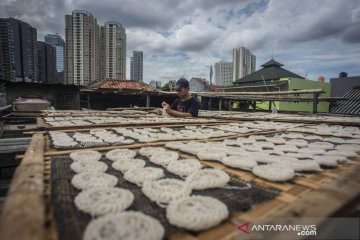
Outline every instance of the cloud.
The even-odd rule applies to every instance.
[[[101,25],[110,20],[122,22],[127,34],[127,51],[128,62],[133,50],[144,51],[144,81],[174,79],[184,75],[188,77],[209,77],[209,65],[221,60],[232,61],[232,49],[244,46],[251,50],[257,57],[258,68],[271,57],[273,50],[275,59],[283,63],[288,70],[316,79],[319,74],[329,77],[341,71],[346,71],[351,75],[360,75],[359,57],[360,41],[360,7],[358,0],[341,1],[311,0],[294,1],[284,0],[260,0],[254,1],[246,0],[216,0],[212,1],[202,0],[154,0],[150,1],[136,0],[104,0],[100,1],[90,0],[27,0],[3,0],[0,4],[0,13],[2,17],[15,17],[27,22],[38,29],[38,39],[43,41],[43,36],[49,33],[57,32],[64,36],[65,14],[71,14],[72,10],[81,9],[91,11]]]

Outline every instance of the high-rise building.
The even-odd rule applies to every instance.
[[[64,65],[65,63],[64,58],[65,42],[63,38],[58,34],[47,34],[45,37],[45,42],[55,47],[56,55],[56,81],[54,82],[60,83],[64,83]]]
[[[219,61],[221,62],[217,62],[214,64],[215,74],[215,85],[223,86],[232,85],[233,79],[233,63],[231,62]]]
[[[154,87],[155,88],[161,88],[161,81],[159,81],[151,80],[150,83],[150,85]]]
[[[37,44],[37,71],[38,69],[37,76],[37,82],[44,83],[55,83],[56,77],[56,48],[49,44],[44,42],[38,41]]]
[[[243,47],[237,49],[233,49],[233,81],[235,81],[248,75],[251,73],[255,72],[256,64],[256,56],[252,54],[249,50]]]
[[[105,26],[101,26],[101,78],[103,79],[107,78],[111,79],[115,79],[126,80],[126,37],[125,28],[119,23],[113,21],[105,22]]]
[[[131,57],[130,64],[130,79],[132,80],[136,80],[143,81],[143,52],[141,51],[133,51],[133,57]]]
[[[0,56],[1,60],[0,71],[0,80],[3,80],[17,82],[33,82],[37,80],[37,66],[36,62],[37,58],[36,52],[37,38],[37,30],[28,24],[19,20],[11,18],[0,18]]]
[[[81,10],[74,10],[71,15],[65,15],[65,37],[66,41],[65,48],[65,80],[67,84],[86,85],[93,81],[100,80],[100,39],[100,29],[94,16],[89,12]]]

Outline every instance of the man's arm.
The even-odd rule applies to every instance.
[[[166,112],[175,117],[192,117],[192,114],[188,112],[179,112],[175,110],[171,109],[171,107],[165,102],[163,102],[162,105],[166,111]]]
[[[169,114],[175,117],[192,117],[191,113],[185,112],[179,112],[175,110],[170,109],[168,112]]]

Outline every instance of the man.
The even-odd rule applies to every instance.
[[[162,104],[163,107],[168,114],[175,117],[196,117],[198,116],[199,106],[199,102],[193,97],[189,94],[190,89],[188,80],[184,78],[180,78],[176,83],[175,87],[175,91],[176,91],[179,98],[174,101],[171,106],[168,103],[164,102]]]

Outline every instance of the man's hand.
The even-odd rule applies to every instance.
[[[156,114],[161,115],[162,115],[162,109],[161,108],[157,108],[155,111]]]
[[[171,112],[171,109],[169,104],[164,101],[163,103],[162,101],[162,105],[163,109],[165,109],[166,112],[169,113]]]
[[[158,108],[154,109],[148,112],[150,113],[154,113],[160,115],[162,114],[162,108]]]

